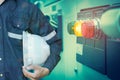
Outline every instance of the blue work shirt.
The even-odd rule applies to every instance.
[[[46,36],[53,31],[54,31],[50,24],[48,22],[44,22],[46,21],[43,14],[42,13],[36,6],[31,3],[28,2],[24,0],[5,0],[0,6],[0,80],[28,80],[23,74],[22,70],[23,62],[23,54],[22,45],[22,41],[23,40],[19,39],[19,35],[22,35],[22,32],[26,30],[34,34],[36,34],[42,36]],[[54,37],[47,41],[47,42],[50,46],[50,51],[51,51],[50,55],[47,60],[43,66],[44,67],[48,68],[51,72],[53,69],[56,65],[60,59],[59,52],[60,54],[61,48],[61,40],[59,39],[58,38],[56,34]],[[16,34],[11,36],[10,37],[9,33]]]

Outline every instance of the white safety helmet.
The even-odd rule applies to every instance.
[[[42,66],[43,65],[50,54],[50,48],[48,44],[46,42],[43,37],[36,35],[23,31],[23,52],[24,66],[35,65],[41,65]]]

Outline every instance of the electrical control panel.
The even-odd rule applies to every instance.
[[[92,20],[98,18],[96,19],[101,19],[101,17],[107,19],[105,24],[112,23],[114,24],[118,24],[117,26],[112,26],[110,25],[106,27],[110,30],[106,30],[105,31],[104,26],[101,32],[98,31],[97,34],[95,32],[95,36],[92,38],[87,38],[83,36],[84,37],[77,37],[77,44],[83,45],[83,48],[81,48],[82,50],[80,51],[80,48],[76,53],[76,60],[81,63],[92,68],[93,69],[101,73],[105,74],[112,80],[120,80],[119,73],[120,75],[120,62],[119,64],[120,58],[120,39],[118,38],[114,38],[114,34],[116,36],[117,33],[118,37],[119,37],[120,32],[119,31],[119,17],[117,18],[116,19],[115,23],[111,20],[113,18],[114,20],[115,16],[114,18],[115,15],[120,15],[119,12],[120,8],[120,4],[116,4],[112,5],[107,5],[101,6],[90,8],[85,9],[81,9],[80,12],[77,13],[77,20]],[[106,10],[109,10],[115,14],[111,15],[113,14],[111,13],[108,14],[113,16],[111,17],[112,16],[103,16],[104,12],[106,12]],[[83,51],[82,52],[82,55],[80,55],[81,53],[79,52]],[[113,30],[109,28],[109,27],[113,28]],[[112,32],[110,32],[113,31],[114,30],[114,33]],[[118,23],[116,23],[117,22],[118,20]],[[103,31],[104,29],[104,33]],[[97,39],[96,37],[97,35]],[[104,21],[103,22],[104,24]],[[101,25],[100,26],[101,28]],[[106,33],[108,34],[105,34]]]
[[[106,42],[105,44],[106,40],[106,37],[102,31],[101,32],[97,32],[99,33],[94,35],[96,36],[92,38],[78,37],[77,38],[77,44],[81,44],[79,45],[83,44],[83,48],[82,53],[83,51],[82,55],[78,55],[80,54],[79,52],[81,51],[77,52],[77,61],[94,69],[104,74],[106,74],[106,71],[105,66],[106,68],[105,62],[106,58],[105,60],[106,53],[105,55],[105,50]],[[77,13],[77,20],[87,20],[100,19],[100,18],[102,14],[109,6],[110,5],[105,5],[103,6],[93,7],[91,8],[81,9],[80,12]],[[96,37],[97,35],[97,39]]]

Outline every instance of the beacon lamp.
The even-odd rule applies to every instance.
[[[81,28],[82,21],[81,20],[79,21],[73,21],[69,23],[68,22],[67,30],[68,28],[68,33],[71,34],[73,34],[77,36],[78,37],[82,37]]]
[[[84,38],[86,38],[90,39],[94,38],[95,34],[94,31],[95,33],[95,25],[93,20],[86,20],[82,23],[81,30],[83,31],[81,31]]]
[[[114,38],[120,38],[120,6],[114,6],[116,7],[111,7],[106,10],[102,15],[100,20],[101,22],[101,28],[104,33],[108,36]]]
[[[71,21],[73,22],[68,23],[67,28],[68,33],[70,34],[74,34],[74,32],[73,28],[75,23],[75,21]]]

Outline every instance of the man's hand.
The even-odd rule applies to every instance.
[[[49,74],[49,69],[39,66],[35,65],[30,65],[32,66],[24,67],[23,68],[23,73],[26,77],[31,79],[32,80],[38,80],[43,77]],[[29,70],[34,70],[34,73],[27,71]]]

